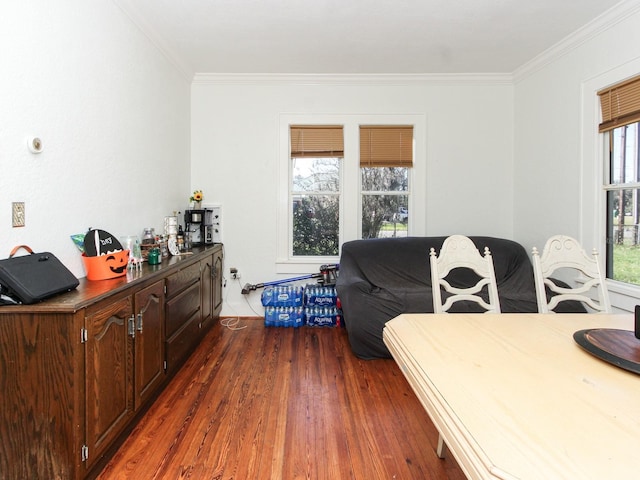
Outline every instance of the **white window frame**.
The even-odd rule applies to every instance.
[[[636,75],[640,72],[640,58],[585,81],[582,85],[582,103],[583,107],[582,124],[581,179],[580,224],[580,240],[582,244],[595,246],[604,262],[606,251],[606,192],[605,186],[608,179],[608,160],[609,148],[605,141],[608,136],[598,132],[598,126],[601,120],[600,102],[597,92],[604,88]],[[612,305],[617,310],[632,312],[640,297],[640,287],[607,278],[607,284]]]
[[[279,115],[278,184],[277,229],[277,248],[276,273],[315,273],[320,265],[338,263],[340,256],[320,257],[296,257],[292,256],[292,221],[289,198],[291,181],[290,132],[291,125],[342,125],[344,134],[344,155],[341,167],[339,244],[360,238],[361,226],[361,198],[359,152],[359,126],[364,125],[413,125],[414,137],[414,164],[409,173],[410,191],[409,202],[408,235],[424,235],[426,230],[425,214],[427,177],[426,170],[426,118],[424,114],[292,114],[284,113]]]

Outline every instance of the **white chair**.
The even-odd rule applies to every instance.
[[[535,246],[532,251],[535,286],[539,313],[554,313],[553,309],[561,302],[571,300],[581,302],[595,312],[611,313],[611,306],[605,277],[601,268],[599,258],[595,248],[590,257],[583,249],[576,239],[568,236],[556,235],[547,240],[541,256]],[[546,286],[553,296],[547,301]],[[570,287],[564,287],[557,284],[558,279]],[[551,278],[553,274],[556,281]]]
[[[430,248],[430,260],[433,304],[435,313],[447,312],[453,304],[459,301],[473,301],[484,307],[487,313],[500,313],[500,309],[496,278],[491,254],[488,248],[484,248],[484,258],[479,252],[472,240],[462,235],[452,235],[445,239],[441,248],[439,256],[437,256],[434,248]],[[468,288],[457,288],[450,285],[446,278],[453,269],[464,268],[470,269],[480,277],[479,281],[473,286]],[[439,458],[445,458],[446,447],[443,437],[439,434],[436,452]],[[479,294],[486,285],[488,289],[488,304]],[[441,286],[447,292],[452,294],[442,304]]]
[[[487,313],[500,313],[500,308],[497,285],[492,257],[489,250],[486,246],[482,257],[472,240],[462,235],[452,235],[445,239],[438,257],[434,248],[430,248],[430,257],[433,304],[435,313],[448,312],[452,305],[459,301],[472,301],[477,303],[485,309]],[[472,270],[481,278],[476,284],[468,288],[455,288],[446,279],[450,272],[457,268],[466,268]],[[483,290],[486,285],[488,292],[488,302],[478,294]],[[442,304],[441,286],[447,292],[451,294]]]

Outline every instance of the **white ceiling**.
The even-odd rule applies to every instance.
[[[146,33],[190,73],[331,74],[401,74],[510,73],[616,5],[621,0],[182,0],[114,0]]]

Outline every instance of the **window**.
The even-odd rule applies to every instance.
[[[607,170],[605,189],[606,193],[607,217],[607,240],[606,265],[607,277],[622,282],[640,285],[640,174],[638,149],[639,145],[638,138],[640,123],[634,123],[616,128],[606,133],[609,164]]]
[[[599,130],[604,135],[605,160],[604,189],[606,197],[606,269],[608,278],[629,284],[640,285],[640,157],[639,153],[640,111],[640,76],[598,92],[602,111],[602,122]]]
[[[286,274],[307,274],[316,272],[319,265],[339,262],[340,246],[347,241],[370,237],[421,235],[426,233],[424,207],[417,216],[413,205],[426,205],[426,119],[424,114],[290,114],[282,113],[279,120],[277,247],[276,272]],[[361,128],[372,127],[378,130],[373,137],[379,137],[385,130],[396,138],[394,155],[384,154],[386,162],[381,162],[375,140],[362,145]],[[370,145],[374,146],[371,160],[366,160],[365,150]]]
[[[344,146],[343,126],[298,125],[290,127],[292,171],[291,177],[292,229],[292,256],[338,256],[340,230],[339,225],[341,170]],[[413,127],[390,125],[359,126],[359,137],[361,208],[361,221],[360,238],[397,237],[406,237],[408,232],[409,169],[413,163]]]
[[[409,196],[409,170],[413,163],[413,126],[360,126],[360,176],[361,198],[361,238],[398,237],[407,237],[409,214],[408,206]]]
[[[292,234],[292,256],[338,256],[340,232],[339,226],[341,167],[343,156],[343,130],[341,126],[290,126],[292,172],[291,176]]]

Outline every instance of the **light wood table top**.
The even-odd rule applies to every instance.
[[[588,328],[615,328],[634,330],[633,315],[573,314],[404,314],[386,323],[383,339],[439,431],[445,442],[467,476],[473,479],[595,479],[640,479],[640,376],[604,362],[585,351],[574,342],[573,332]]]

